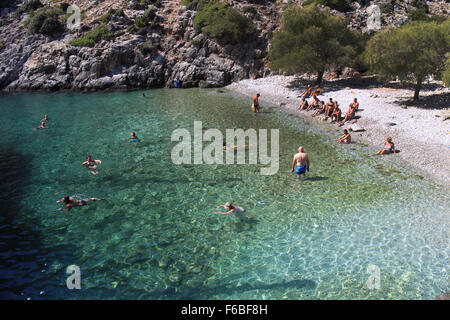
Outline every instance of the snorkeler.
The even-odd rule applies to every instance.
[[[231,214],[232,212],[241,213],[245,212],[246,210],[245,208],[238,206],[234,206],[233,207],[232,202],[227,202],[227,203],[223,205],[220,205],[216,208],[211,209],[214,210],[219,210],[220,208],[224,208],[224,209],[229,211],[225,212],[212,212],[215,214],[222,214],[226,215],[227,214]]]
[[[93,201],[106,200],[103,198],[89,198],[78,200],[72,198],[68,196],[64,196],[61,200],[57,200],[56,202],[59,203],[63,202],[64,203],[66,207],[65,211],[67,211],[71,210],[72,207],[83,206],[87,205],[89,201]]]
[[[101,164],[102,163],[101,160],[92,160],[92,157],[89,155],[88,155],[85,162],[82,163],[82,165],[86,167],[86,168],[90,170],[91,174],[97,175],[99,173],[97,169],[97,164]]]

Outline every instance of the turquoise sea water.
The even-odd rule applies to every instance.
[[[147,98],[141,98],[141,92],[28,94],[0,94],[1,125],[0,146],[0,298],[17,299],[366,299],[430,299],[449,290],[449,196],[445,189],[398,165],[392,158],[367,156],[375,150],[363,145],[339,145],[297,117],[272,107],[265,107],[258,116],[251,113],[248,100],[215,90],[160,90],[146,91]],[[205,128],[280,129],[280,171],[274,176],[260,176],[261,165],[173,165],[170,152],[176,143],[170,140],[173,129],[186,127],[192,134],[195,120],[202,121]],[[311,171],[305,180],[298,181],[290,171],[292,157],[299,145],[303,145],[311,158]],[[66,212],[60,211],[56,201],[66,194],[78,197],[103,197],[108,199]],[[230,200],[247,209],[245,215],[213,215],[211,209]],[[81,267],[81,290],[66,289],[66,267],[73,264]],[[92,175],[81,165],[87,154],[103,161],[98,176]],[[366,272],[371,264],[380,270],[380,288],[370,290],[366,283],[373,274]],[[33,130],[45,113],[50,117],[49,130]],[[142,141],[138,144],[122,141],[134,130]]]

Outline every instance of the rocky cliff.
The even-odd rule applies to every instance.
[[[269,72],[267,56],[271,34],[277,28],[283,9],[290,2],[302,3],[305,1],[225,1],[254,23],[255,31],[246,41],[235,44],[224,44],[209,37],[195,29],[193,20],[197,12],[182,5],[180,1],[164,1],[140,1],[108,0],[73,0],[67,4],[74,4],[81,9],[81,26],[71,30],[67,28],[56,34],[47,35],[33,31],[27,23],[33,13],[21,10],[23,2],[11,0],[0,8],[0,90],[58,90],[65,89],[88,90],[163,87],[173,86],[174,79],[180,79],[185,87],[219,87],[245,78],[266,76]],[[351,3],[348,12],[334,12],[349,17],[349,27],[366,31],[375,28],[366,22],[373,12],[373,5],[380,1],[360,1]],[[381,25],[374,29],[391,25],[398,26],[409,20],[406,14],[412,7],[413,0],[397,1],[388,12],[382,12]],[[103,39],[90,46],[74,46],[72,40],[85,36],[87,32],[104,23],[113,37]],[[450,11],[450,4],[445,1],[427,1],[430,13],[444,15]],[[147,14],[150,7],[155,22],[136,29],[137,21]],[[42,5],[49,7],[61,6],[63,1],[41,0]],[[121,10],[120,14],[110,14],[112,9]]]

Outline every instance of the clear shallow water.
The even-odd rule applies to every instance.
[[[103,93],[14,94],[0,95],[2,126],[0,138],[0,297],[14,299],[254,299],[431,299],[449,289],[449,199],[446,190],[397,165],[388,158],[366,156],[375,150],[361,145],[340,146],[298,118],[274,108],[264,108],[261,114],[253,115],[246,100],[213,90],[154,90],[145,92],[148,98],[140,98],[140,92]],[[259,175],[260,165],[173,165],[170,156],[175,143],[169,139],[175,128],[185,128],[193,132],[194,120],[203,121],[203,128],[217,128],[224,132],[228,128],[280,128],[280,171],[274,176]],[[300,182],[290,172],[292,156],[301,144],[311,156],[312,166],[308,179]],[[55,202],[65,194],[107,198],[107,200],[63,213]],[[82,290],[67,290],[65,268],[73,264],[81,267]],[[248,209],[244,215],[213,215],[211,209],[230,200]],[[380,267],[381,287],[377,290],[369,290],[366,285],[369,264]],[[93,177],[81,164],[88,153],[103,161],[99,175]],[[50,115],[49,130],[33,130],[45,113]],[[136,144],[123,141],[134,130],[143,141]]]

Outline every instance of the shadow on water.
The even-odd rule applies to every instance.
[[[25,189],[30,184],[31,166],[31,156],[17,152],[13,146],[0,145],[0,268],[0,299],[43,299],[61,296],[53,296],[57,292],[48,293],[47,289],[61,287],[67,296],[67,289],[61,286],[62,281],[46,273],[50,261],[54,260],[55,252],[45,248],[42,242],[41,234],[30,226],[39,226],[39,221],[28,216],[25,222],[23,215],[27,213],[21,204],[26,198]],[[60,255],[58,259],[72,259]]]
[[[320,181],[327,180],[330,178],[326,177],[318,176],[308,177],[308,176],[303,180],[306,181]]]
[[[180,288],[170,287],[163,290],[156,290],[150,293],[151,296],[155,298],[176,299],[208,299],[212,296],[219,295],[227,295],[254,290],[259,290],[290,289],[294,288],[300,290],[313,290],[317,285],[313,280],[305,279],[297,279],[295,280],[283,281],[274,283],[254,282],[248,282],[238,283],[240,285],[226,284],[215,286],[204,285],[194,288],[186,288],[188,287]],[[245,273],[232,277],[236,279],[236,276],[245,277]]]

